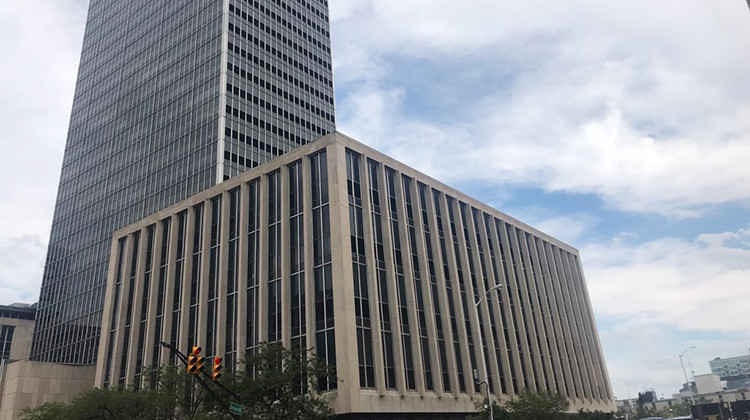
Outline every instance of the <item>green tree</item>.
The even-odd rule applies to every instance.
[[[467,420],[490,420],[490,413],[489,406],[486,399],[484,401],[476,403],[475,405],[477,413],[467,417]],[[492,401],[493,412],[493,416],[495,420],[513,420],[513,418],[509,412],[504,408],[499,406],[496,402]]]
[[[335,380],[335,374],[329,367],[308,351],[288,350],[278,343],[270,344],[263,343],[257,352],[245,358],[246,371],[237,375],[235,379],[245,413],[243,418],[250,419],[286,420],[290,419],[311,420],[324,420],[334,418],[334,413],[329,404],[329,400],[318,392],[318,384]]]
[[[232,390],[239,396],[243,410],[242,419],[259,420],[327,420],[333,418],[334,414],[325,395],[320,395],[315,388],[321,378],[325,381],[335,381],[335,376],[331,369],[307,351],[289,351],[279,344],[262,344],[255,354],[248,356],[244,362],[245,371],[226,375],[220,380],[224,388],[204,377],[210,390],[206,390],[196,384],[197,378],[187,374],[183,366],[169,366],[144,374],[148,379],[139,390],[125,389],[93,389],[83,393],[68,404],[48,403],[36,408],[23,410],[21,418],[27,420],[138,420],[144,419],[175,420],[232,419],[226,408],[226,403],[236,400],[225,388]]]
[[[125,420],[129,419],[138,420],[171,418],[170,405],[169,401],[163,398],[160,392],[156,392],[149,390],[140,391],[126,390],[110,390],[92,389],[76,397],[70,404],[52,403],[45,404],[35,409],[27,409],[22,412],[22,419],[27,420],[47,420],[58,419],[62,420],[85,419]]]
[[[569,408],[569,402],[566,397],[558,393],[551,393],[544,391],[535,392],[530,390],[522,390],[513,401],[509,401],[506,405],[507,409],[513,414],[513,420],[555,420],[564,418],[566,410]]]
[[[502,408],[493,402],[493,412],[495,420],[554,420],[563,419],[567,417],[565,413],[569,406],[569,402],[567,398],[561,394],[545,392],[545,391],[536,392],[528,390],[525,390],[517,395],[515,399],[506,403]],[[476,405],[478,413],[470,417],[472,420],[484,420],[489,419],[489,407],[486,400]]]
[[[577,414],[571,416],[571,419],[580,420],[611,420],[615,419],[615,413],[607,413],[599,411],[600,410],[591,411],[580,409]]]

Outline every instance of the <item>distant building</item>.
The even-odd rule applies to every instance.
[[[723,388],[721,380],[719,376],[712,374],[707,374],[703,375],[698,375],[694,376],[695,384],[697,391],[699,395],[711,394],[721,392]]]
[[[746,388],[750,388],[750,359],[750,355],[744,355],[727,358],[716,358],[709,362],[712,373],[718,376],[722,381],[726,381],[726,388],[731,389]]]
[[[10,305],[0,305],[0,365],[4,365],[13,360],[28,360],[30,353],[31,341],[35,322],[36,310],[36,304],[31,305],[19,303],[15,303]]]

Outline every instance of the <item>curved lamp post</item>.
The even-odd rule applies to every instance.
[[[687,376],[682,358],[689,350],[697,348],[695,346],[691,346],[684,350],[679,356],[680,361],[684,376],[690,393],[691,400],[693,407],[695,404],[695,400],[692,389],[692,386],[691,386]]]
[[[489,380],[488,369],[484,349],[484,336],[482,335],[482,331],[479,331],[480,343],[481,357],[484,369],[484,380],[487,394],[487,398],[490,410],[490,420],[494,420],[494,415],[493,404],[490,397]],[[491,292],[498,289],[504,285],[502,284],[495,284],[493,287],[486,291],[484,295],[475,302],[475,315],[478,329],[480,325],[479,306],[489,295]]]

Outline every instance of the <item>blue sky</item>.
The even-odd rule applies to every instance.
[[[620,399],[649,387],[668,397],[684,380],[677,355],[689,346],[692,365],[697,374],[708,372],[708,360],[745,353],[750,345],[750,122],[750,11],[743,0],[635,0],[623,2],[593,0],[504,2],[485,0],[451,1],[447,0],[330,0],[338,129],[580,249],[613,388]],[[85,0],[41,0],[37,2],[11,2],[0,9],[0,75],[0,138],[4,151],[0,159],[0,303],[37,300],[85,22]]]

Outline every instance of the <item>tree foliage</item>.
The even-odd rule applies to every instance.
[[[565,396],[553,393],[524,390],[513,400],[507,403],[502,407],[493,402],[493,414],[495,420],[556,420],[560,419],[571,420],[614,420],[614,413],[593,412],[581,410],[576,413],[567,413],[569,402]],[[489,407],[486,400],[476,405],[477,413],[469,417],[469,420],[489,420]]]
[[[255,354],[248,356],[244,362],[246,371],[226,375],[220,380],[224,388],[204,378],[210,388],[210,392],[197,385],[195,377],[188,375],[183,367],[170,366],[146,373],[144,377],[148,378],[140,389],[93,389],[83,393],[67,404],[57,403],[48,403],[36,408],[23,410],[21,417],[25,420],[142,420],[151,419],[177,420],[232,419],[225,404],[238,401],[224,387],[237,394],[243,410],[242,419],[287,420],[291,419],[310,420],[329,420],[334,414],[327,399],[315,391],[320,378],[333,381],[335,377],[330,369],[307,351],[288,351],[279,344],[262,344]]]
[[[569,407],[569,402],[566,397],[558,393],[550,393],[545,391],[535,392],[528,390],[522,390],[514,400],[510,401],[506,404],[507,409],[514,414],[513,419],[522,420],[555,420],[564,418],[564,414]]]

